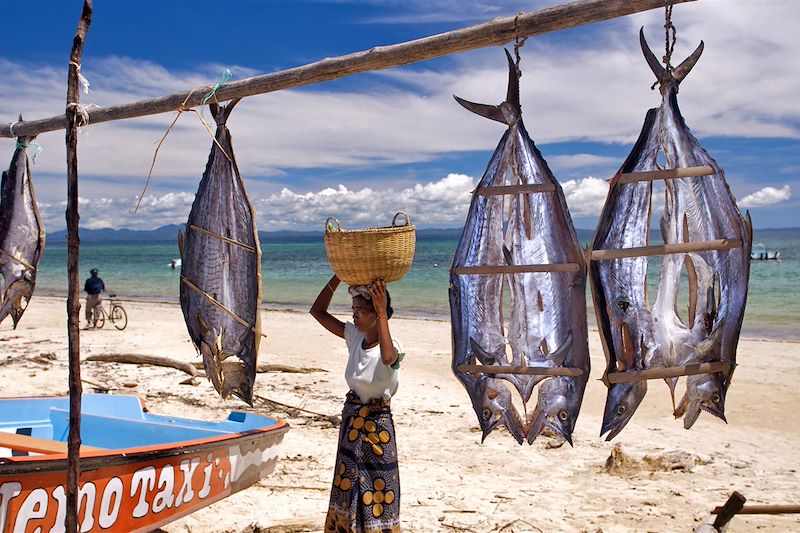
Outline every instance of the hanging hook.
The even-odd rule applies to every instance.
[[[514,23],[515,45],[514,44],[515,63],[515,67],[517,78],[521,78],[522,74],[520,67],[521,57],[519,51],[525,44],[527,37],[520,39],[519,36],[518,20],[519,16],[524,13],[520,12],[515,16]]]

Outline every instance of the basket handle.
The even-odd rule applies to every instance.
[[[332,226],[331,221],[335,221],[336,227],[335,231],[341,231],[341,227],[339,221],[335,217],[331,216],[326,219],[325,224],[325,231],[326,233],[334,231],[333,228],[333,224]]]
[[[401,211],[402,212],[397,212],[393,218],[392,223],[392,227],[396,227],[397,225],[396,223],[398,216],[402,215],[404,216],[406,220],[404,226],[407,226],[411,224],[410,216],[406,213]]]

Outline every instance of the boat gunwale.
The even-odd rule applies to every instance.
[[[273,427],[255,429],[189,441],[172,442],[160,445],[144,446],[134,448],[112,449],[81,453],[81,474],[113,466],[118,466],[151,460],[205,452],[213,449],[225,447],[250,439],[265,439],[273,438],[278,442],[291,427],[285,421],[277,419],[278,424]],[[52,472],[65,469],[66,453],[31,456],[17,456],[0,458],[0,478],[9,475],[19,475]]]

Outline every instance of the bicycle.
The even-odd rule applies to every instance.
[[[94,322],[95,328],[102,329],[107,318],[118,330],[124,330],[127,325],[127,313],[120,303],[114,300],[117,294],[109,294],[109,307],[107,311],[102,302],[94,308],[95,315]]]

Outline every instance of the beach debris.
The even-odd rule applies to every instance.
[[[98,354],[87,357],[85,360],[95,362],[110,362],[128,364],[149,365],[173,368],[184,372],[188,374],[192,377],[198,376],[199,372],[192,364],[164,357],[138,354]]]
[[[496,107],[455,99],[468,110],[508,125],[473,195],[468,217],[452,264],[449,291],[453,346],[453,371],[467,390],[485,438],[494,428],[503,424],[519,443],[532,442],[547,428],[572,444],[572,433],[580,408],[589,371],[585,292],[585,262],[560,186],[528,134],[521,117],[518,71],[508,51],[509,77],[506,100]],[[537,406],[528,413],[527,403],[538,383]],[[523,414],[516,409],[513,394],[520,396]],[[503,295],[507,283],[510,302],[505,305]],[[511,312],[504,322],[504,307]]]
[[[3,280],[0,308],[0,323],[10,314],[15,329],[27,306],[34,290],[38,264],[44,250],[45,240],[45,232],[38,208],[30,173],[30,163],[26,151],[27,146],[33,141],[34,137],[19,137],[8,171],[2,173],[2,185],[0,185],[0,274]]]
[[[724,370],[688,375],[684,397],[675,407],[674,392],[677,377],[664,377],[672,396],[675,417],[684,416],[684,427],[691,428],[702,410],[724,419],[724,399],[735,366],[736,350],[746,301],[752,231],[749,214],[742,218],[721,169],[689,131],[677,105],[678,86],[699,59],[703,49],[703,43],[679,66],[667,69],[657,61],[640,30],[640,43],[646,59],[657,78],[662,98],[660,107],[649,110],[635,147],[613,179],[593,241],[589,274],[596,313],[607,361],[604,381],[609,386],[601,431],[609,441],[623,429],[647,392],[646,381],[609,380],[610,374],[635,373],[652,369],[677,369],[696,364],[723,363]],[[653,179],[664,179],[666,199],[660,222],[664,246],[658,247],[663,255],[656,299],[651,311],[648,306],[646,277],[648,258],[645,251],[595,259],[595,252],[648,247]],[[688,279],[688,306],[682,319],[678,311],[678,294],[683,271]],[[655,172],[673,169],[693,169],[701,172],[669,173],[653,178]],[[642,179],[622,179],[638,174]]]
[[[225,122],[238,99],[223,107],[213,104],[209,107],[217,123],[214,143],[187,222],[185,235],[179,233],[179,245],[181,254],[180,293],[181,306],[189,334],[203,361],[207,376],[223,398],[234,395],[251,405],[261,331],[259,308],[261,297],[261,253],[255,222],[255,213],[248,197],[234,157],[231,136]]]

